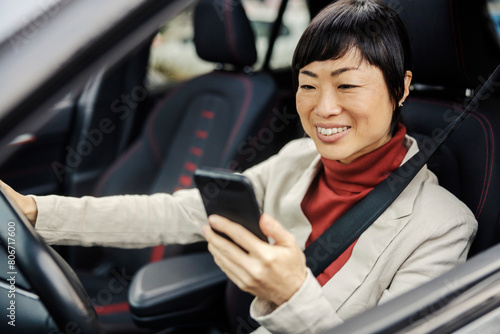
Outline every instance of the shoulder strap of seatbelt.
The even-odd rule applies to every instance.
[[[477,108],[478,104],[489,97],[494,89],[493,85],[500,83],[500,64],[472,100],[464,111],[444,130],[440,131],[438,135],[423,141],[419,146],[420,150],[379,184],[366,196],[341,217],[311,244],[304,251],[308,266],[315,276],[319,275],[353,243],[393,202],[413,179],[434,153],[472,111]]]

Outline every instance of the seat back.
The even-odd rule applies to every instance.
[[[235,169],[241,169],[241,144],[246,142],[249,135],[263,125],[270,114],[276,87],[272,76],[265,72],[252,72],[249,67],[256,62],[256,52],[253,33],[249,22],[239,1],[201,1],[196,7],[194,15],[195,36],[194,41],[198,55],[205,60],[222,64],[230,69],[223,68],[195,78],[183,84],[159,102],[149,118],[140,137],[125,154],[120,157],[101,179],[94,193],[99,196],[118,194],[147,194],[157,192],[171,192],[177,189],[191,186],[191,178],[195,167],[202,165]]]
[[[194,13],[195,44],[198,55],[205,60],[219,63],[222,68],[188,81],[160,100],[149,118],[138,140],[110,167],[97,184],[95,196],[122,194],[150,194],[158,192],[170,193],[179,189],[192,187],[192,174],[198,166],[220,167],[235,170],[243,169],[248,159],[242,159],[243,149],[251,135],[264,125],[270,114],[276,90],[274,79],[268,72],[252,72],[251,67],[256,61],[257,54],[253,32],[248,19],[240,2],[227,0],[219,2],[204,0],[198,3]],[[107,256],[100,257],[114,266],[125,267],[133,272],[147,262],[160,260],[165,256],[192,250],[205,250],[202,244],[185,247],[168,246],[167,251],[164,246],[140,250],[106,249]]]
[[[472,96],[486,80],[500,62],[500,47],[499,40],[486,8],[486,0],[471,1],[451,0],[401,0],[395,7],[406,26],[409,34],[414,58],[414,66],[413,89],[403,108],[403,118],[410,134],[419,139],[436,135],[457,117],[465,108],[470,101]],[[428,166],[438,177],[440,184],[452,192],[471,209],[479,223],[479,230],[469,255],[476,254],[500,241],[499,225],[500,207],[500,167],[498,158],[499,146],[496,142],[500,129],[500,104],[498,86],[477,108],[431,159]]]

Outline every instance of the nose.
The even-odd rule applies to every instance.
[[[342,108],[339,104],[334,92],[329,90],[327,91],[322,91],[319,96],[317,104],[315,109],[315,113],[319,116],[323,118],[327,118],[338,115],[342,112]]]

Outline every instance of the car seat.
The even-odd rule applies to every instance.
[[[412,90],[403,108],[403,119],[408,129],[409,134],[419,139],[436,135],[456,118],[465,108],[473,96],[500,62],[500,43],[486,7],[486,0],[469,1],[455,0],[425,0],[419,1],[404,0],[397,2],[385,1],[396,9],[407,28],[410,38],[414,59]],[[428,166],[438,177],[440,183],[459,198],[471,209],[479,223],[478,232],[469,254],[471,256],[494,245],[500,241],[500,175],[499,146],[496,141],[500,130],[500,94],[497,86],[491,96],[480,103],[479,107],[469,116],[436,154],[429,161]]]
[[[140,136],[131,146],[107,171],[100,180],[95,191],[96,197],[118,194],[149,194],[157,192],[172,192],[179,189],[192,187],[192,175],[197,166],[209,166],[240,170],[256,162],[257,156],[244,155],[249,136],[258,132],[270,119],[276,91],[275,82],[269,73],[252,71],[251,67],[256,61],[257,55],[253,33],[248,19],[240,2],[232,0],[217,1],[203,0],[197,4],[194,14],[195,44],[197,53],[202,59],[219,64],[219,69],[185,82],[159,102],[147,120]],[[121,279],[126,287],[134,272],[144,264],[160,260],[165,256],[187,251],[183,246],[158,246],[153,248],[128,250],[108,248],[85,249],[84,257],[94,252],[94,258],[99,258],[99,262],[89,273],[77,271],[90,296],[96,303],[96,310],[109,331],[121,331],[129,319],[126,288],[99,301],[99,295],[112,279]],[[192,252],[206,250],[206,245],[202,243],[191,247]]]

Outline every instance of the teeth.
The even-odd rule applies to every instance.
[[[345,131],[349,128],[346,126],[342,127],[336,128],[328,128],[317,127],[317,129],[320,134],[328,136],[334,134],[340,133]]]

